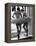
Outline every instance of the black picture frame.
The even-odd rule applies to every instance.
[[[28,4],[16,3],[6,3],[5,6],[5,42],[10,43],[23,42],[30,42],[35,41],[35,5],[33,4]],[[10,22],[11,16],[11,6],[22,6],[33,7],[33,21],[32,25],[33,23],[32,29],[33,27],[33,37],[31,39],[30,37],[25,39],[17,40],[11,40],[11,35],[10,37],[11,33],[11,30],[10,32],[11,28],[11,20]]]

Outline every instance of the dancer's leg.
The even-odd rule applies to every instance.
[[[28,23],[26,23],[28,22],[24,23],[23,28],[24,28],[26,32],[26,36],[28,36]],[[25,26],[26,26],[26,27],[25,28]]]
[[[18,41],[19,39],[19,25],[17,24],[16,23],[18,35]]]

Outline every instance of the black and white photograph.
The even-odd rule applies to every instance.
[[[22,6],[17,6],[13,5],[15,6],[11,6],[11,40],[19,40],[24,38],[25,39],[26,38],[33,37],[32,32],[33,32],[32,29],[33,15],[33,8],[32,7]]]

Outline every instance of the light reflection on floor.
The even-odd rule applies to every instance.
[[[18,35],[17,31],[16,24],[11,24],[11,40],[18,40],[17,33]],[[18,39],[26,38],[27,37],[26,34],[25,30],[23,28],[23,23],[21,26],[20,38]],[[28,35],[28,37],[31,36],[33,35]],[[12,36],[16,36],[17,37],[12,37]]]

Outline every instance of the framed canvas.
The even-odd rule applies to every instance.
[[[15,3],[6,3],[5,6],[5,42],[11,43],[20,42],[26,42],[35,41],[35,5],[33,4],[27,4]]]

